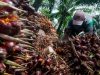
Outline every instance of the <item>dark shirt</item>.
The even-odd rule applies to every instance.
[[[85,21],[84,21],[82,25],[73,25],[73,20],[70,20],[68,24],[68,26],[65,30],[66,33],[66,30],[69,30],[69,32],[67,32],[71,34],[69,35],[76,35],[80,33],[82,31],[86,32],[85,33],[89,32],[93,32],[93,20],[91,19],[92,20],[89,19]]]

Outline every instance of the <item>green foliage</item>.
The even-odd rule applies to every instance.
[[[51,13],[50,15],[49,10],[48,8],[47,8],[41,8],[41,13],[49,18],[50,18]]]
[[[64,30],[67,26],[68,22],[71,18],[72,17],[72,13],[76,10],[75,8],[81,5],[82,7],[82,5],[85,6],[85,4],[92,5],[93,7],[93,4],[97,3],[97,7],[95,9],[91,8],[91,10],[88,6],[84,8],[82,8],[80,9],[88,13],[94,12],[92,11],[95,10],[97,11],[98,10],[99,12],[100,8],[100,0],[43,0],[41,6],[39,7],[39,11],[44,15],[48,17],[50,19],[51,19],[52,22],[54,19],[58,20],[58,23],[55,25],[54,26],[56,27],[58,34],[62,36]],[[59,12],[55,12],[53,13],[51,12],[55,10],[56,10]],[[35,2],[37,0],[31,0],[31,2]],[[57,8],[55,9],[55,5]],[[100,20],[99,18],[98,22]],[[57,3],[58,1],[58,5]]]
[[[64,30],[69,20],[68,21],[69,15],[71,17],[73,11],[72,10],[74,9],[76,2],[75,0],[59,0],[61,1],[58,9],[59,11],[60,17],[59,15],[58,22],[59,20],[58,27],[57,31],[59,35],[60,35],[64,34],[62,33]],[[70,11],[68,10],[71,9]],[[66,23],[66,24],[65,25],[65,23]]]
[[[34,0],[30,0],[30,4],[33,5],[33,3],[36,1]]]
[[[59,31],[59,35],[61,38],[64,34],[64,30],[67,26],[70,19],[71,21],[72,16],[70,15],[71,16],[67,16],[62,25],[60,30]]]
[[[100,0],[80,0],[76,3],[79,4],[92,4],[100,2]]]

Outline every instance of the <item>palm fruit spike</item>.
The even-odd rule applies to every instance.
[[[20,9],[15,7],[12,5],[8,3],[1,1],[0,2],[0,7],[8,7],[13,9],[14,10],[24,12],[26,13],[26,11]]]

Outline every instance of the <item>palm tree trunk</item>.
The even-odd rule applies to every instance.
[[[50,9],[49,13],[51,13],[54,7],[55,1],[56,0],[49,0],[49,11]]]
[[[37,11],[41,5],[43,0],[35,0],[34,4],[33,5],[33,6],[35,9]]]

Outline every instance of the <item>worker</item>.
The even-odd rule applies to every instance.
[[[92,17],[85,14],[86,13],[80,10],[77,10],[74,15],[73,17],[69,22],[67,28],[65,28],[64,34],[64,38],[66,38],[68,36],[75,36],[79,34],[81,32],[89,33],[93,33],[94,32],[94,28],[93,23],[94,25],[93,20],[93,18]]]

